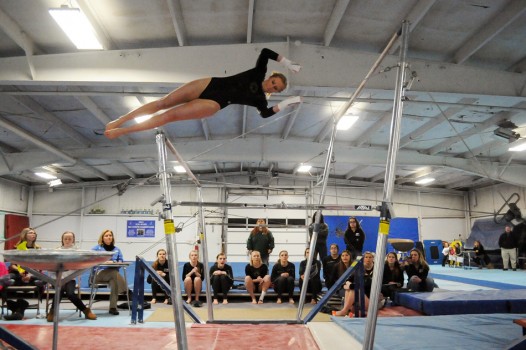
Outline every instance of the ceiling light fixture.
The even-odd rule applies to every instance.
[[[427,177],[420,179],[416,181],[415,180],[415,184],[422,185],[426,185],[431,183],[435,181],[435,178]]]
[[[51,174],[43,172],[35,172],[34,174],[42,178],[49,180],[57,179],[57,177]]]
[[[305,164],[302,163],[297,169],[297,172],[302,173],[308,173],[312,167],[311,165]]]
[[[359,117],[354,115],[345,115],[341,117],[337,124],[337,130],[346,130],[350,129],[352,125],[353,125],[358,121]]]
[[[526,138],[522,139],[520,139],[516,141],[509,144],[509,146],[508,150],[514,152],[518,152],[526,150]]]
[[[54,187],[62,184],[62,183],[61,179],[55,179],[48,182],[48,184],[50,187]]]
[[[70,8],[66,6],[62,6],[61,8],[55,8],[49,9],[49,13],[68,37],[79,50],[101,50],[104,48],[97,38],[93,27],[83,12],[78,8]]]
[[[174,168],[175,172],[178,173],[186,173],[186,169],[183,166],[179,165],[175,165]]]

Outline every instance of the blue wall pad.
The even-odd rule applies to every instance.
[[[430,265],[437,265],[441,264],[444,256],[442,253],[442,249],[443,249],[441,240],[425,240],[423,241],[425,252],[425,256],[426,262]]]
[[[514,319],[523,318],[524,315],[516,314],[495,314],[493,315],[463,315],[430,317],[426,316],[404,317],[378,317],[376,327],[376,335],[374,341],[374,350],[407,350],[424,349],[428,350],[485,349],[504,349],[515,340],[523,337],[521,327],[513,323]],[[360,318],[354,318],[332,317],[333,321],[356,339],[363,343],[364,339],[366,319]]]
[[[398,293],[395,298],[395,303],[423,313],[427,315],[447,315],[472,314],[519,313],[526,309],[526,289],[520,290],[479,290],[467,292],[463,291],[453,291],[422,293]]]

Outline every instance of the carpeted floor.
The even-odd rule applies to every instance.
[[[231,304],[227,306],[214,307],[214,320],[296,320],[297,312],[296,307],[286,305],[282,306],[275,306],[267,305],[263,308],[257,306],[251,307],[240,307],[239,305]],[[378,317],[384,317],[420,316],[422,313],[400,306],[390,306],[378,311]],[[174,322],[173,313],[172,309],[168,307],[162,307],[155,310],[144,322]],[[203,321],[208,321],[208,311],[206,304],[201,308],[192,308]],[[322,313],[318,313],[314,318],[312,322],[331,322],[330,315]],[[302,320],[307,314],[311,308],[310,306],[304,309]],[[185,314],[185,322],[192,322],[192,320]]]
[[[214,320],[296,320],[297,314],[297,309],[292,307],[258,308],[242,308],[236,307],[234,308],[224,307],[214,309]],[[152,315],[145,320],[147,322],[174,322],[173,313],[172,308],[159,308],[154,311]],[[205,304],[202,308],[193,308],[196,314],[204,321],[208,321],[208,310]],[[313,320],[313,322],[330,322],[330,316],[327,314],[319,313]],[[186,314],[185,317],[186,322],[193,322]],[[310,309],[305,309],[303,314],[306,315]]]

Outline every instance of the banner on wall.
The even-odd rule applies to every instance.
[[[132,238],[138,238],[155,237],[155,220],[127,220],[127,237]]]

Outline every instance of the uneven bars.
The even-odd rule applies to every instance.
[[[177,159],[182,166],[183,166],[187,173],[193,181],[198,187],[202,187],[199,181],[193,173],[189,167],[186,162],[178,152],[175,147],[168,138],[165,137],[165,141],[167,146]]]
[[[217,207],[242,208],[276,209],[305,210],[316,210],[320,209],[325,210],[342,210],[367,211],[378,210],[379,207],[370,205],[344,205],[322,204],[311,204],[307,205],[293,204],[287,204],[283,202],[278,204],[267,204],[245,203],[233,203],[211,202],[201,202],[179,201],[173,201],[172,206],[194,206]]]
[[[373,65],[367,74],[361,82],[353,94],[347,102],[343,106],[339,111],[335,121],[337,121],[344,115],[349,107],[353,104],[355,99],[356,99],[363,89],[367,81],[377,68],[388,53],[390,49],[401,35],[402,28],[394,34],[393,35],[389,42],[383,51]]]

